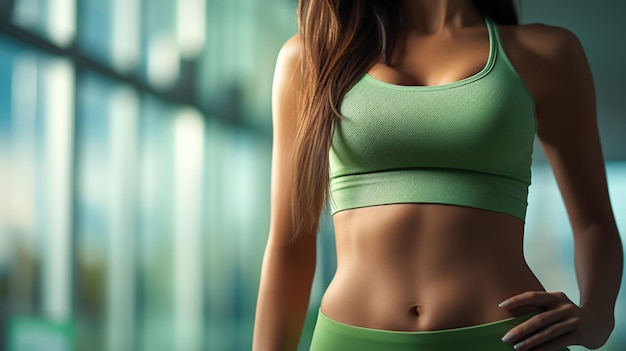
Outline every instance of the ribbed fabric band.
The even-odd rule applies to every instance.
[[[332,183],[332,190],[331,209],[333,214],[341,210],[336,204],[350,204],[351,208],[367,207],[383,204],[410,203],[428,203],[457,205],[484,209],[508,214],[524,219],[527,206],[526,185],[519,180],[490,174],[465,171],[455,169],[408,169],[364,174],[338,178]]]

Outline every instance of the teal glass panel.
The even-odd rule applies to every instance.
[[[175,349],[174,298],[174,260],[172,247],[174,243],[174,205],[172,200],[174,196],[174,137],[173,126],[174,108],[156,99],[144,96],[142,100],[141,118],[139,128],[139,161],[141,168],[138,174],[139,199],[137,255],[138,270],[137,281],[137,334],[139,350]]]
[[[16,0],[13,2],[9,2],[12,6],[12,12],[10,17],[13,23],[25,29],[43,37],[55,44],[61,47],[69,47],[75,39],[76,33],[76,0]]]
[[[78,24],[80,29],[77,34],[77,42],[81,50],[88,54],[92,58],[99,61],[104,64],[111,65],[111,42],[113,38],[113,26],[117,24],[113,22],[113,0],[81,0],[78,15]]]
[[[110,181],[112,173],[110,149],[111,145],[110,116],[110,102],[114,87],[112,83],[92,74],[88,74],[79,79],[77,121],[76,132],[77,178],[76,211],[76,274],[78,299],[76,305],[81,350],[92,344],[95,351],[105,350],[106,338],[105,332],[107,312],[107,255],[109,251],[109,242],[111,231],[111,216],[109,207],[111,187]]]
[[[206,217],[207,287],[206,296],[208,300],[207,341],[209,349],[223,349],[244,350],[251,347],[254,312],[262,252],[267,234],[269,214],[268,202],[270,153],[269,145],[265,140],[247,132],[235,129],[229,129],[218,124],[209,124],[207,135],[207,187],[205,195],[207,199]]]
[[[207,0],[207,47],[203,56],[199,59],[201,76],[206,78],[197,81],[197,88],[200,92],[200,98],[203,103],[224,114],[226,118],[268,128],[271,123],[270,115],[271,85],[277,53],[285,41],[296,33],[296,1],[274,1],[261,2],[249,0],[230,1],[222,0]]]
[[[32,314],[39,313],[38,300],[38,287],[42,261],[40,249],[41,241],[38,230],[40,223],[41,209],[40,166],[36,161],[43,158],[42,152],[43,126],[41,90],[40,85],[44,82],[40,69],[48,56],[4,34],[0,33],[0,195],[0,264],[0,301],[6,301],[2,309],[6,316],[14,314]]]
[[[180,59],[176,28],[176,1],[172,0],[143,1],[142,16],[143,26],[142,37],[140,47],[141,77],[150,84],[165,90],[173,88],[179,82],[180,74]]]

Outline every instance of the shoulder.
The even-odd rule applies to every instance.
[[[501,26],[500,31],[504,44],[510,46],[516,46],[516,50],[522,50],[530,55],[535,55],[537,60],[545,60],[547,63],[557,61],[565,58],[572,59],[571,55],[579,55],[583,54],[583,49],[579,39],[575,34],[566,28],[542,24],[524,24],[526,25],[508,26]]]
[[[297,92],[300,88],[303,80],[302,59],[302,40],[300,35],[296,34],[287,40],[281,48],[278,54],[275,67],[272,88],[272,115],[275,141],[280,140],[284,142],[290,142],[290,135],[294,134],[296,128],[297,112],[298,106],[297,101],[298,97]]]
[[[274,73],[272,93],[274,101],[284,99],[293,100],[293,88],[299,85],[302,79],[303,56],[302,51],[303,46],[301,36],[297,34],[287,40],[282,46],[277,57]]]
[[[534,97],[538,108],[556,102],[555,95],[561,93],[568,93],[573,89],[578,88],[582,85],[589,85],[591,78],[590,70],[582,44],[575,34],[569,30],[561,27],[539,24],[527,24],[514,26],[499,26],[503,47],[509,59],[529,88]]]
[[[303,42],[302,38],[300,34],[295,34],[286,41],[282,46],[278,54],[277,61],[277,69],[282,68],[299,68],[301,65],[303,54]]]
[[[272,92],[274,104],[279,103],[284,105],[292,103],[295,97],[294,92],[294,88],[300,84],[302,75],[302,40],[300,35],[296,34],[290,38],[284,43],[279,52],[277,58],[274,73]]]

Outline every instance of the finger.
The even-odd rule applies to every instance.
[[[552,308],[557,306],[561,300],[562,296],[561,297],[562,293],[550,293],[539,291],[530,291],[512,297],[500,303],[498,306],[502,308],[511,309],[527,305],[531,305],[549,308]]]
[[[570,350],[565,347],[573,345],[570,335],[565,335],[565,337],[559,338],[557,340],[551,341],[530,349],[525,351],[557,351]]]
[[[516,351],[540,351],[548,350],[553,351],[568,344],[568,339],[578,327],[578,322],[574,319],[570,319],[549,326],[541,330],[529,337],[524,339],[513,346]]]
[[[563,320],[568,317],[561,311],[559,310],[550,310],[538,314],[519,324],[506,333],[502,339],[505,342],[515,344],[527,337],[529,337],[538,331],[544,328]]]

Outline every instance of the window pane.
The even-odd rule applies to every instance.
[[[197,87],[201,93],[200,98],[208,104],[227,114],[229,119],[242,121],[266,127],[270,125],[270,90],[276,57],[281,46],[288,38],[296,33],[296,1],[270,1],[260,2],[252,0],[211,0],[207,6],[207,47],[201,60],[200,70],[206,79],[198,80]]]
[[[142,104],[139,138],[139,162],[141,166],[138,183],[140,195],[139,201],[138,256],[138,334],[140,350],[153,350],[157,349],[174,350],[174,278],[174,260],[172,248],[174,237],[174,206],[172,200],[174,196],[174,134],[173,129],[175,109],[153,98],[144,97]]]
[[[42,35],[61,47],[66,47],[70,45],[75,38],[76,30],[76,0],[15,0],[12,19],[15,24]]]
[[[243,131],[230,129],[215,123],[211,123],[207,132],[207,187],[206,226],[207,234],[205,251],[207,255],[207,289],[208,309],[207,340],[209,349],[231,349],[242,350],[249,349],[252,341],[252,328],[260,268],[261,257],[269,225],[268,193],[270,156],[270,145],[262,139]]]
[[[78,39],[79,49],[88,55],[104,64],[112,67],[120,72],[129,73],[137,69],[139,53],[139,31],[141,27],[140,6],[140,0],[82,0],[80,5]]]
[[[1,84],[3,106],[0,119],[0,133],[4,136],[1,149],[0,167],[5,170],[0,187],[4,188],[0,200],[0,240],[7,244],[0,256],[10,269],[2,271],[3,281],[8,281],[8,289],[1,292],[11,309],[7,311],[16,330],[24,330],[31,322],[22,323],[24,314],[38,316],[33,323],[51,326],[52,321],[69,322],[71,314],[71,186],[74,89],[74,67],[65,59],[47,55],[24,45],[18,44],[2,34],[0,40]],[[59,342],[69,342],[68,335],[63,334]]]
[[[178,82],[180,71],[180,57],[177,39],[176,24],[176,2],[173,0],[152,0],[148,2],[144,2],[145,6],[143,10],[144,18],[144,31],[141,54],[142,58],[143,77],[151,84],[163,89],[170,88]]]
[[[133,230],[137,212],[135,188],[137,166],[135,158],[137,131],[138,103],[134,92],[126,87],[107,80],[95,74],[87,73],[80,78],[78,121],[77,168],[76,222],[78,295],[82,297],[77,305],[77,317],[80,321],[82,346],[97,345],[104,350],[130,349],[134,341],[135,298],[134,285],[135,274],[134,253],[135,231]]]
[[[39,53],[0,34],[0,113],[0,194],[0,236],[0,257],[2,284],[6,289],[0,290],[1,300],[11,301],[9,313],[38,313],[38,301],[36,288],[41,271],[40,240],[37,236],[38,215],[37,158],[42,157],[42,151],[37,141],[42,137],[42,120],[39,95],[41,59]]]

